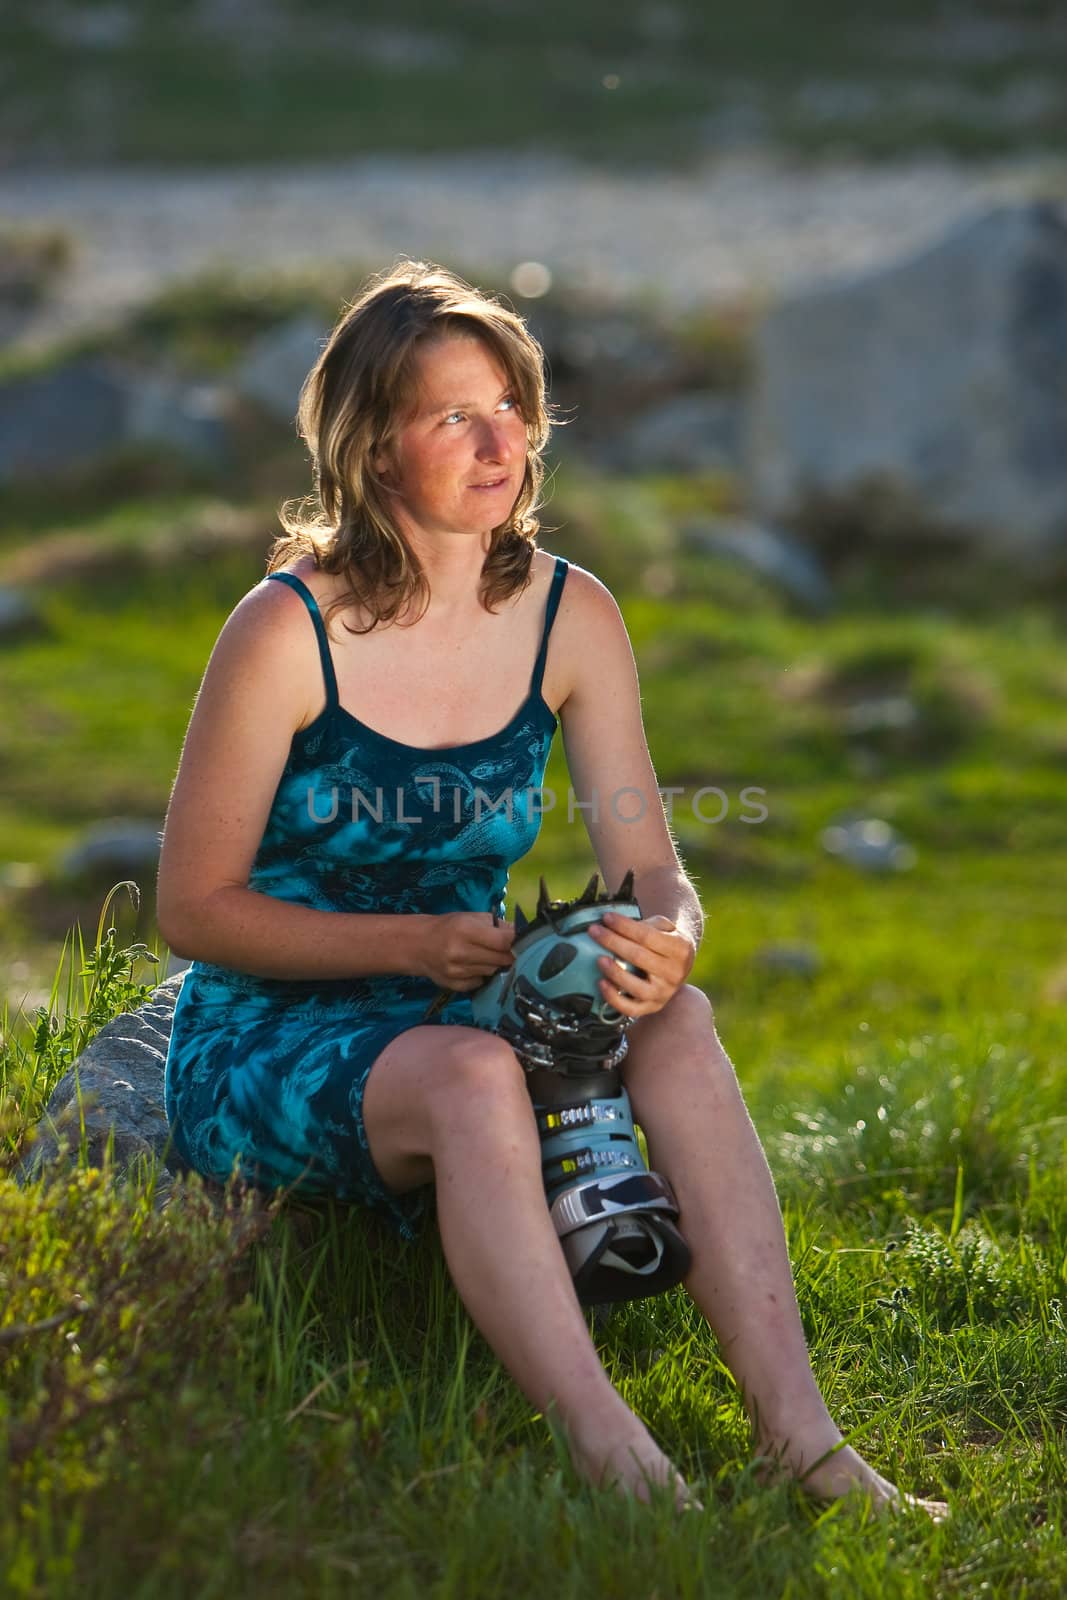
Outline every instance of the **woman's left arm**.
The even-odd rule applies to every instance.
[[[564,635],[570,689],[559,712],[574,798],[567,816],[582,815],[606,888],[615,890],[630,867],[634,872],[634,893],[642,912],[642,921],[607,915],[601,940],[607,952],[640,966],[649,976],[644,981],[625,973],[615,1001],[626,1014],[638,1016],[661,1010],[688,978],[702,933],[703,919],[699,898],[683,866],[665,814],[644,731],[636,664],[623,618],[610,591],[592,575],[572,565],[564,591],[566,605]],[[606,982],[615,990],[608,958],[602,962]]]

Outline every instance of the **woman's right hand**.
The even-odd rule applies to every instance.
[[[491,913],[458,912],[435,915],[427,918],[421,954],[421,973],[431,979],[440,988],[459,992],[474,990],[497,971],[513,964],[511,948],[515,935],[513,923],[494,923]]]

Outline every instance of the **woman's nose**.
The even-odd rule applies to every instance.
[[[484,425],[478,447],[478,456],[497,461],[505,461],[510,458],[512,451],[512,443],[505,425],[487,419]]]

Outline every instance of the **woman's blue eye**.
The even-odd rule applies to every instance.
[[[451,423],[456,419],[462,420],[466,418],[466,413],[461,411],[456,411],[445,416],[443,420],[446,425]],[[512,409],[517,409],[518,403],[516,397],[508,395],[499,403]]]

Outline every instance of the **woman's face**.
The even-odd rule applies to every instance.
[[[375,466],[392,495],[401,526],[428,533],[484,533],[506,522],[523,484],[527,450],[526,426],[505,372],[478,338],[449,336],[422,343],[416,353],[417,396],[415,413],[403,422],[389,449],[376,457]]]

